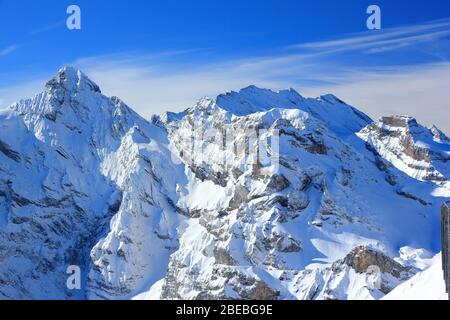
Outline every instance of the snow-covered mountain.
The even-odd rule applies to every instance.
[[[330,94],[314,99],[303,97],[293,90],[276,92],[252,86],[211,99],[206,97],[182,113],[166,113],[146,121],[116,97],[108,98],[101,94],[99,87],[81,72],[72,68],[64,68],[47,84],[44,92],[31,99],[21,101],[0,113],[0,299],[59,298],[82,299],[379,299],[432,264],[423,262],[439,252],[439,207],[450,195],[450,140],[437,128],[426,129],[410,117],[386,117],[377,122]],[[82,290],[71,290],[66,287],[66,268],[75,264],[82,269]]]

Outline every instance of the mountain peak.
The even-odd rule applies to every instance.
[[[430,128],[428,128],[418,123],[416,119],[411,116],[404,115],[402,116],[393,116],[381,117],[377,123],[378,126],[389,131],[403,131],[417,138],[424,139],[424,137],[433,138],[438,142],[443,143],[448,143],[449,139],[443,132],[434,125]]]
[[[346,104],[345,102],[334,95],[332,94],[327,94],[320,96],[320,100],[334,104]]]
[[[430,129],[435,139],[441,142],[448,143],[450,143],[450,139],[446,136],[446,134],[434,125],[430,128]]]
[[[278,91],[273,91],[269,89],[260,88],[254,85],[251,85],[242,89],[237,92],[233,91],[218,96],[216,102],[219,107],[238,116],[248,115],[256,112],[267,111],[274,108],[286,108],[290,109],[297,108],[304,99],[302,96],[293,89]]]
[[[295,89],[291,88],[283,90],[276,91],[269,89],[259,87],[255,85],[250,85],[248,86],[243,88],[239,90],[238,94],[257,95],[266,95],[271,96],[275,95],[292,96],[297,98],[304,99],[303,98]],[[230,93],[234,93],[236,92],[232,92]]]
[[[406,128],[414,127],[418,126],[418,124],[415,118],[414,118],[410,116],[405,115],[401,116],[388,116],[380,118],[379,122],[384,125],[387,125],[391,127]]]
[[[265,89],[260,88],[255,85],[250,85],[248,86],[243,88],[239,91],[250,91],[265,90]]]
[[[81,71],[73,67],[65,66],[58,71],[57,75],[47,82],[46,87],[47,89],[52,90],[63,89],[69,91],[86,91],[101,92],[99,86],[90,79]]]
[[[371,124],[359,132],[358,136],[371,145],[376,152],[400,170],[412,177],[424,181],[442,182],[447,180],[449,169],[448,162],[449,158],[448,154],[450,150],[447,138],[440,130],[436,128],[429,129],[418,123],[416,119],[410,116],[387,116],[379,119],[378,121]]]

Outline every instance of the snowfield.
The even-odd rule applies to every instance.
[[[415,275],[413,278],[401,284],[383,298],[383,300],[448,300],[448,295],[445,290],[445,282],[443,281],[442,260],[441,254],[434,256],[431,266]]]
[[[440,205],[450,199],[450,140],[436,127],[426,128],[409,116],[390,116],[376,121],[331,94],[315,98],[305,98],[292,89],[277,92],[252,86],[213,98],[204,98],[184,112],[153,116],[150,122],[142,118],[117,97],[104,97],[98,85],[78,70],[66,66],[47,83],[44,91],[33,98],[19,101],[0,113],[0,299],[400,299],[445,299],[440,261]],[[66,287],[66,268],[76,264],[82,271],[82,289],[73,291]]]

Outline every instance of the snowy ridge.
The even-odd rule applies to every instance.
[[[317,99],[305,98],[292,89],[277,92],[266,89],[261,89],[255,86],[250,86],[237,92],[232,92],[217,96],[217,105],[222,109],[227,111],[236,116],[243,116],[258,112],[267,111],[274,108],[291,109],[299,109],[306,112],[314,117],[327,123],[328,127],[337,133],[352,133],[361,129],[372,122],[368,116],[357,110],[331,94],[325,95]],[[331,113],[334,117],[329,117]]]
[[[450,159],[450,141],[440,130],[435,127],[429,129],[419,125],[415,119],[410,117],[402,117],[385,117],[361,131],[359,136],[373,146],[378,153],[392,164],[412,177],[421,180],[441,182],[445,182],[450,172],[450,167],[448,163]]]
[[[424,257],[439,252],[439,206],[449,198],[448,177],[449,140],[438,128],[426,129],[410,118],[392,117],[376,122],[331,94],[316,99],[304,98],[292,89],[276,92],[252,86],[211,99],[207,97],[182,113],[156,116],[149,123],[118,99],[103,96],[98,86],[77,69],[64,68],[48,83],[44,92],[31,99],[20,101],[0,115],[0,298],[149,299],[379,299],[430,265]],[[83,271],[83,290],[71,291],[65,287],[66,267],[77,264]],[[375,266],[380,272],[378,286],[371,286],[369,268]],[[251,150],[259,151],[252,159]]]

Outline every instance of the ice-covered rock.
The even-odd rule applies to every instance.
[[[390,117],[384,117],[362,130],[358,135],[363,139],[382,157],[391,163],[400,170],[414,178],[427,181],[441,182],[442,185],[447,181],[450,170],[449,162],[450,158],[450,141],[440,130],[435,127],[431,129],[426,128],[418,124],[414,118],[405,116],[394,116]]]

